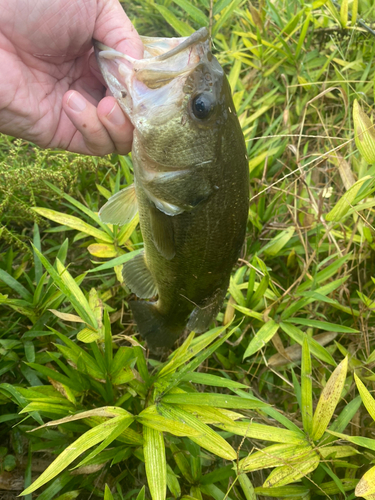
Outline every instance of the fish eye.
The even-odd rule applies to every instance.
[[[206,119],[211,115],[214,109],[215,105],[215,100],[212,94],[213,93],[205,92],[195,96],[192,101],[192,111],[195,117],[201,120]]]

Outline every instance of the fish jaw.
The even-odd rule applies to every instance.
[[[145,59],[138,60],[106,46],[100,42],[94,41],[95,52],[99,67],[106,82],[112,94],[116,99],[135,127],[141,129],[145,123],[149,126],[155,126],[165,123],[180,112],[185,95],[184,84],[188,76],[199,64],[209,51],[208,32],[205,27],[188,37],[167,39],[168,38],[152,38],[142,37],[145,48]]]

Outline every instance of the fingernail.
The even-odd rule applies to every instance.
[[[107,118],[111,123],[118,126],[122,126],[125,123],[126,119],[124,114],[117,104],[116,102],[113,107],[109,113],[108,112]]]
[[[83,111],[86,107],[86,101],[79,93],[74,91],[70,95],[67,101],[67,105],[73,110],[79,112]]]

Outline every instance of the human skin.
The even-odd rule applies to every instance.
[[[0,132],[28,140],[44,148],[57,148],[88,155],[103,155],[115,152],[126,154],[131,150],[133,127],[113,97],[106,95],[106,89],[97,66],[92,49],[92,38],[96,39],[107,45],[135,58],[142,58],[143,45],[135,29],[117,0],[0,0]]]

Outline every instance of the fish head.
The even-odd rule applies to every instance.
[[[142,37],[145,49],[144,59],[136,60],[96,42],[95,47],[98,64],[110,90],[135,127],[135,136],[144,154],[156,164],[168,169],[173,167],[186,168],[197,161],[197,153],[200,161],[211,161],[218,138],[217,130],[224,126],[229,113],[234,112],[230,89],[223,70],[209,49],[208,31],[205,27],[185,38],[152,38]]]

